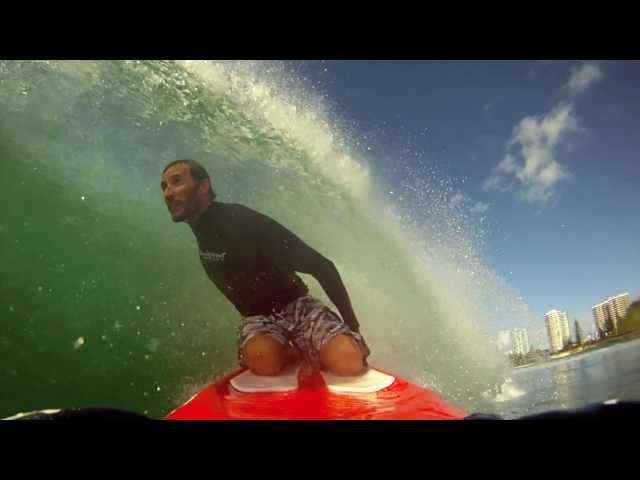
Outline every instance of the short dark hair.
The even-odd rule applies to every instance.
[[[209,175],[205,168],[198,162],[194,160],[186,159],[181,159],[170,162],[164,169],[162,173],[164,174],[169,168],[177,164],[185,164],[189,165],[192,178],[198,182],[201,182],[205,180],[209,180],[209,196],[212,201],[216,199],[217,196],[213,189],[212,183]]]

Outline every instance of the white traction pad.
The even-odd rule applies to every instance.
[[[301,365],[293,365],[288,367],[278,376],[258,376],[247,370],[230,380],[231,386],[237,391],[244,393],[286,392],[298,390],[298,375]],[[375,393],[393,384],[395,378],[370,367],[364,374],[357,376],[338,376],[326,371],[320,372],[329,391],[339,393]]]
[[[247,393],[289,392],[298,389],[298,373],[301,365],[293,365],[286,368],[283,372],[276,376],[259,376],[254,374],[248,369],[230,380],[230,383],[234,389],[240,392]]]
[[[394,377],[383,373],[370,367],[367,372],[362,375],[356,376],[349,376],[345,377],[335,375],[329,372],[323,371],[321,373],[329,390],[338,393],[373,393],[384,389],[391,385],[395,381]]]

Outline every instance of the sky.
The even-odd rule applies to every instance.
[[[311,61],[295,63],[294,68],[321,91],[337,115],[353,127],[358,140],[367,143],[367,157],[372,169],[379,173],[391,188],[407,181],[406,171],[394,168],[400,161],[410,165],[419,158],[406,152],[419,152],[453,181],[452,202],[463,202],[472,211],[487,218],[484,253],[489,265],[515,289],[539,320],[539,331],[544,332],[544,314],[553,308],[566,311],[571,322],[578,319],[587,334],[594,330],[591,307],[616,294],[628,292],[632,300],[640,298],[640,225],[637,212],[640,200],[640,61]],[[513,327],[531,327],[514,320]]]

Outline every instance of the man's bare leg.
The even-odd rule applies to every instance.
[[[281,343],[269,334],[262,334],[255,336],[248,341],[244,348],[244,360],[246,365],[254,374],[264,376],[274,376],[281,372],[288,358],[288,346]]]
[[[335,374],[341,376],[352,376],[357,375],[363,371],[364,363],[363,353],[354,339],[348,335],[341,334],[335,336],[322,347],[320,351],[320,356],[323,366]]]

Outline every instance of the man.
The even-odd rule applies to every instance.
[[[167,165],[163,171],[161,185],[165,201],[174,222],[187,222],[196,236],[202,264],[210,279],[242,315],[238,353],[240,364],[247,367],[256,375],[274,376],[279,373],[293,353],[302,356],[315,368],[325,368],[338,375],[345,376],[357,375],[363,370],[369,350],[359,331],[359,325],[346,290],[334,264],[306,244],[287,229],[269,217],[241,205],[217,201],[208,173],[199,163],[192,160],[177,160]],[[295,272],[307,273],[315,277],[340,312],[342,319],[318,300],[308,295],[308,288]]]

